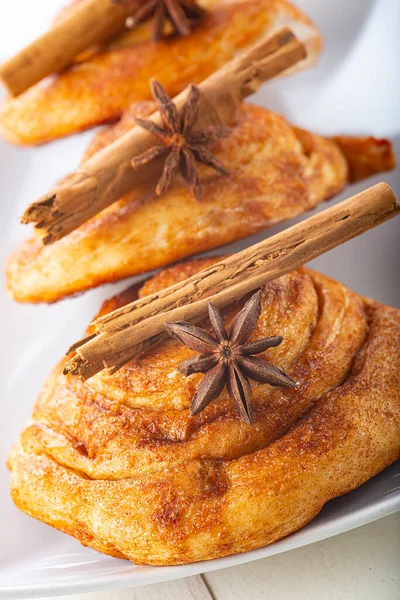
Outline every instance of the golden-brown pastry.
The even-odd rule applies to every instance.
[[[32,420],[9,455],[9,466],[12,471],[11,494],[19,509],[77,538],[80,542],[103,552],[143,564],[170,565],[219,557],[259,548],[295,531],[313,519],[328,500],[352,490],[396,460],[400,453],[400,311],[360,297],[335,281],[307,269],[300,269],[267,284],[263,289],[262,312],[253,339],[279,334],[285,339],[281,345],[264,353],[264,357],[282,368],[300,384],[297,389],[274,388],[252,382],[255,423],[252,427],[242,422],[226,391],[197,417],[189,418],[188,405],[202,375],[185,378],[176,370],[180,362],[194,353],[175,340],[167,340],[113,375],[99,374],[83,384],[75,377],[62,375],[63,362],[50,376],[35,406]],[[187,277],[213,261],[204,259],[171,267],[146,283],[140,292],[143,296]],[[137,298],[133,287],[105,304],[103,314]],[[224,311],[227,324],[242,306],[244,298]]]
[[[139,187],[69,235],[54,244],[44,247],[39,234],[19,246],[10,258],[7,269],[7,288],[15,299],[22,302],[54,302],[66,296],[163,266],[187,257],[237,240],[309,210],[339,192],[349,180],[347,156],[355,144],[358,151],[351,156],[353,170],[362,161],[364,176],[394,167],[394,156],[389,142],[370,138],[353,138],[345,145],[346,138],[339,138],[344,154],[337,143],[291,126],[284,118],[263,108],[244,104],[231,136],[212,147],[213,151],[232,172],[227,176],[220,176],[207,167],[199,168],[204,199],[197,203],[178,175],[165,194],[142,201],[143,193]],[[107,128],[96,136],[85,158],[106,146],[132,127],[136,115],[149,114],[153,108],[151,102],[133,106],[117,125]]]
[[[80,58],[77,63],[60,75],[40,83],[17,98],[7,100],[2,109],[0,123],[3,135],[10,141],[20,144],[38,144],[104,123],[117,120],[131,103],[150,99],[149,79],[154,76],[165,86],[170,96],[174,96],[190,83],[198,83],[232,59],[238,51],[248,48],[269,32],[285,24],[291,27],[295,33],[306,45],[308,57],[300,66],[314,62],[320,50],[321,42],[318,32],[310,20],[298,9],[285,0],[206,0],[199,3],[210,9],[199,26],[187,37],[174,37],[155,43],[149,39],[151,27],[147,24],[120,36],[107,46],[98,51]]]

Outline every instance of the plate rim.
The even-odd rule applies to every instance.
[[[122,589],[132,589],[141,586],[179,579],[243,564],[310,545],[316,542],[322,541],[352,530],[400,511],[400,492],[396,492],[389,497],[380,499],[370,505],[337,517],[327,524],[321,523],[314,530],[308,531],[313,522],[296,532],[272,544],[247,552],[210,560],[169,567],[152,567],[160,570],[160,577],[154,577],[154,572],[147,574],[135,575],[135,571],[127,574],[119,573],[99,578],[94,576],[92,580],[68,582],[59,584],[55,583],[22,584],[0,585],[0,599],[15,600],[22,600],[28,598],[39,598]],[[329,500],[322,508],[329,505]],[[357,492],[357,488],[350,493]],[[400,461],[395,461],[391,466]]]

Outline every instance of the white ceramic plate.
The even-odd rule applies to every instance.
[[[25,306],[15,304],[0,290],[0,415],[0,596],[6,598],[36,597],[118,587],[131,587],[217,569],[275,554],[332,536],[394,512],[400,508],[400,464],[395,464],[354,492],[329,503],[315,520],[298,533],[268,547],[233,557],[173,568],[135,567],[129,562],[110,558],[83,547],[73,539],[22,514],[13,505],[8,494],[8,473],[4,464],[8,450],[29,418],[33,402],[47,373],[72,341],[77,339],[103,299],[127,284],[106,287],[54,306]],[[257,101],[282,111],[298,124],[322,132],[370,133],[399,140],[400,127],[398,66],[395,61],[400,52],[397,24],[400,18],[400,3],[396,0],[337,0],[331,3],[322,3],[318,0],[304,0],[299,2],[321,26],[326,44],[326,53],[317,68],[288,80],[271,83],[258,97]],[[0,140],[0,221],[3,227],[0,242],[0,260],[2,265],[10,249],[27,234],[17,221],[27,203],[44,193],[56,179],[74,168],[91,134],[87,133],[39,149],[15,149]],[[400,251],[399,218],[318,259],[313,266],[363,294],[400,308],[400,276],[398,261]],[[28,0],[16,0],[0,5],[0,58],[4,57],[43,27],[61,0],[43,0],[39,5]],[[395,171],[372,179],[345,192],[347,196],[381,180],[388,181],[400,198],[400,172]],[[261,238],[262,234],[235,245],[236,250]]]

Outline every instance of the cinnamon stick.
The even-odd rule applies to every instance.
[[[382,182],[296,225],[207,268],[180,283],[136,301],[101,318],[94,322],[96,333],[76,344],[69,350],[76,354],[65,366],[65,372],[77,374],[86,379],[105,368],[116,369],[164,338],[164,323],[185,320],[194,321],[206,316],[209,301],[220,307],[228,304],[270,281],[304,264],[326,252],[399,214],[400,207],[390,187]]]
[[[130,0],[129,4],[110,0],[84,0],[73,8],[68,16],[39,38],[23,49],[15,56],[0,66],[0,78],[12,96],[17,96],[50,74],[58,72],[70,65],[75,57],[92,46],[102,43],[125,28],[126,18],[135,11],[135,0]],[[136,0],[136,8],[140,6],[140,0]]]
[[[159,142],[152,134],[139,127],[133,127],[130,131],[86,161],[76,172],[68,176],[45,196],[28,207],[22,219],[22,223],[34,223],[44,234],[43,243],[49,244],[65,236],[127,193],[135,187],[140,185],[145,197],[154,192],[154,182],[159,180],[162,171],[163,161],[159,159],[133,169],[131,165],[133,157],[143,154]],[[306,49],[287,27],[283,27],[273,35],[265,38],[253,47],[202,82],[199,86],[201,92],[198,118],[196,129],[231,124],[239,105],[245,97],[256,91],[263,82],[275,76],[306,57]],[[188,88],[173,99],[179,112],[186,101]],[[151,117],[157,124],[161,124],[160,114],[156,112]]]

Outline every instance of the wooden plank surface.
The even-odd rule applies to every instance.
[[[214,600],[213,596],[210,592],[202,576],[193,576],[189,578],[171,581],[156,585],[152,585],[139,588],[130,596],[130,600]],[[106,600],[111,600],[111,596]]]
[[[75,595],[56,600],[399,600],[400,596],[400,512],[363,527],[311,545],[247,564],[188,578],[131,589]]]
[[[206,580],[216,600],[388,600],[400,600],[400,512],[368,525],[323,541],[278,555],[250,563],[206,574]]]

